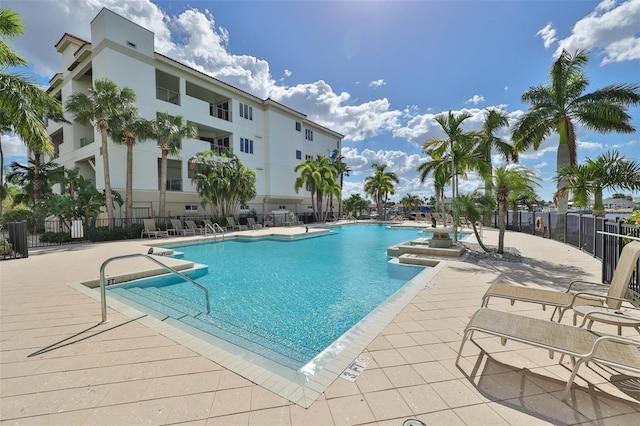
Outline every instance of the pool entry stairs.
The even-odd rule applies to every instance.
[[[207,314],[205,304],[182,298],[171,292],[170,286],[179,284],[161,285],[155,285],[118,286],[109,288],[110,295],[125,298],[140,305],[138,308],[163,321],[175,321],[212,335],[238,346],[277,362],[291,369],[298,370],[317,355],[321,350],[304,347],[283,337],[277,336],[260,327],[260,324],[251,324],[240,327],[234,324],[242,324],[241,320],[225,313],[218,312],[215,308],[215,299],[211,300],[212,308],[211,313]]]
[[[434,266],[439,262],[434,258],[449,257],[460,257],[466,250],[465,246],[455,245],[448,247],[430,247],[428,238],[420,238],[396,245],[388,247],[387,252],[388,256],[398,258],[399,263],[404,264],[427,266]]]

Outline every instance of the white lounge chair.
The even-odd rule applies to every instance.
[[[196,234],[202,235],[204,232],[204,228],[202,227],[197,226],[195,222],[192,220],[185,220],[185,224],[187,225],[188,229],[194,232],[194,236]]]
[[[144,238],[145,235],[156,238],[161,237],[168,237],[169,233],[165,230],[162,230],[156,226],[154,219],[143,219],[143,223],[144,227],[141,233],[141,238]]]
[[[255,230],[256,229],[261,229],[263,228],[262,224],[256,223],[254,218],[252,217],[247,217],[247,222],[249,229]]]
[[[552,290],[506,284],[492,284],[486,292],[482,300],[482,306],[487,308],[490,298],[505,298],[510,300],[512,304],[518,301],[541,304],[544,310],[546,306],[552,306],[554,309],[551,320],[559,310],[559,322],[567,310],[576,305],[606,305],[611,308],[618,309],[623,301],[633,299],[629,285],[631,278],[640,256],[640,241],[634,241],[624,246],[612,278],[610,285],[580,280],[574,280],[570,282],[568,287],[564,292]],[[608,287],[606,296],[592,292],[583,291],[574,293],[570,292],[572,286],[577,283]]]
[[[179,219],[171,219],[172,228],[168,229],[169,234],[178,235],[180,234],[184,236],[189,235],[195,235],[195,231],[192,230],[184,227]]]
[[[241,225],[236,223],[234,218],[232,217],[228,217],[226,218],[227,222],[227,229],[236,230],[246,230],[248,226],[244,225]]]
[[[602,335],[586,329],[535,318],[528,317],[507,312],[481,308],[473,316],[465,329],[464,334],[456,360],[457,366],[465,343],[476,331],[500,337],[504,346],[508,339],[549,350],[551,358],[555,352],[572,357],[576,360],[561,399],[566,400],[573,382],[581,365],[591,362],[640,373],[640,341],[609,335]],[[582,325],[591,320],[589,312],[585,317]]]

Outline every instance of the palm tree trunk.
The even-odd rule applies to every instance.
[[[109,164],[107,140],[107,126],[102,124],[100,126],[101,138],[101,142],[103,162],[103,167],[105,191],[105,200],[108,223],[109,228],[111,229],[113,225],[113,219],[114,215],[113,208],[113,202],[110,178]]]
[[[499,234],[498,246],[497,253],[502,254],[504,250],[504,240],[506,228],[505,222],[506,210],[507,205],[505,200],[499,200],[498,216]]]
[[[318,189],[316,192],[316,202],[318,211],[317,220],[319,222],[323,222],[323,216],[322,195],[322,191]]]
[[[603,198],[602,189],[597,187],[594,191],[594,202],[592,212],[594,216],[603,216],[605,215],[605,211],[603,203]]]
[[[34,161],[33,184],[33,194],[34,204],[37,204],[41,197],[40,170],[41,154],[35,151],[34,156]]]
[[[168,150],[162,148],[161,161],[161,170],[160,183],[159,206],[159,216],[163,221],[165,217],[166,194],[167,162]]]
[[[568,208],[568,196],[565,192],[565,194],[557,196],[557,214],[556,231],[559,236],[562,236],[564,231],[564,223]],[[567,143],[563,143],[561,142],[558,147],[557,156],[557,171],[559,171],[563,168],[571,164],[570,153],[569,148]],[[558,181],[557,189],[564,188],[566,185],[566,179],[563,178]]]
[[[479,245],[485,252],[489,252],[489,250],[484,244],[481,238],[477,229],[476,222],[472,220],[471,221],[473,230]]]
[[[132,223],[131,222],[133,210],[132,192],[133,154],[133,144],[127,143],[126,177],[126,194],[125,213],[128,224]]]

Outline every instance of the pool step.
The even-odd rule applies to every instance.
[[[429,257],[424,255],[408,253],[404,253],[398,257],[400,263],[402,264],[435,267],[440,261]]]
[[[321,349],[307,348],[289,340],[275,335],[255,325],[242,328],[234,325],[233,322],[238,320],[213,310],[207,315],[204,300],[202,305],[182,298],[178,301],[170,298],[158,288],[153,286],[146,287],[112,288],[109,291],[142,305],[213,335],[280,363],[289,367],[300,368],[319,353]]]

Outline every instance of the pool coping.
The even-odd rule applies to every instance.
[[[249,380],[275,393],[304,408],[310,407],[320,396],[365,349],[374,339],[409,303],[422,290],[429,287],[429,280],[445,266],[446,261],[440,261],[436,266],[425,268],[317,356],[297,372],[223,340],[189,326],[169,317],[157,318],[142,310],[123,302],[112,296],[107,298],[107,306],[165,336]],[[72,288],[96,300],[100,301],[100,292],[82,282],[67,284]]]

